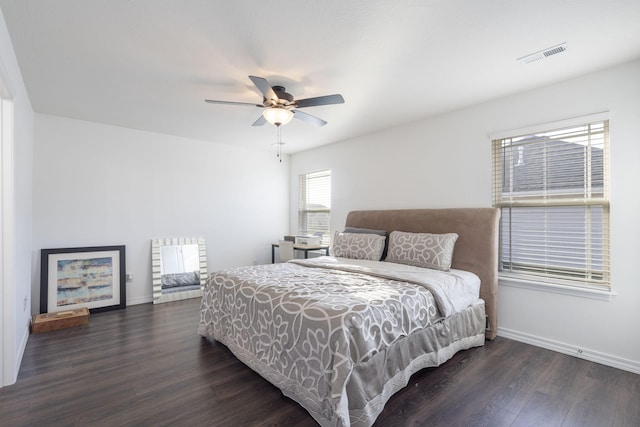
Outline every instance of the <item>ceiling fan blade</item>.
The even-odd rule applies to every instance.
[[[207,103],[217,104],[234,105],[241,105],[246,106],[261,107],[261,108],[264,106],[257,104],[241,102],[227,101],[213,100],[205,99],[206,104]]]
[[[336,104],[340,104],[345,102],[343,98],[340,94],[331,95],[309,98],[295,101],[296,108],[302,108],[314,106],[327,105]]]
[[[274,100],[274,101],[278,100],[278,97],[273,90],[271,86],[267,80],[263,78],[254,76],[249,76],[249,77],[257,88],[258,88],[265,98],[269,100]]]
[[[323,120],[309,114],[302,112],[303,111],[292,110],[294,114],[294,118],[301,120],[319,127],[323,126],[327,124],[327,122]]]
[[[251,125],[254,126],[261,126],[265,124],[266,122],[266,120],[263,115],[259,115],[261,116]]]

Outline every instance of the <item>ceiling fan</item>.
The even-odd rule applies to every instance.
[[[261,126],[268,122],[273,124],[279,127],[290,122],[294,118],[298,119],[317,126],[325,126],[327,122],[314,116],[299,110],[301,108],[316,106],[336,104],[340,104],[345,102],[343,98],[340,94],[336,94],[297,100],[290,94],[286,92],[283,86],[273,86],[265,79],[261,77],[248,76],[254,84],[263,95],[263,100],[262,104],[256,104],[241,102],[213,100],[206,99],[205,103],[252,106],[263,108],[262,114],[251,126]]]

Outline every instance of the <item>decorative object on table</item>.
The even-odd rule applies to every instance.
[[[312,236],[295,236],[295,244],[302,245],[307,245],[316,246],[321,244],[321,238],[320,236],[316,236],[310,235]]]
[[[152,268],[153,302],[155,304],[191,298],[201,297],[203,288],[207,278],[206,246],[204,237],[182,237],[180,238],[162,238],[152,239]]]
[[[32,324],[32,333],[36,334],[38,333],[51,331],[73,327],[81,326],[89,324],[89,310],[85,308],[41,314],[35,315]]]
[[[65,311],[86,308],[93,313],[104,311],[126,308],[126,300],[125,245],[112,246],[47,249],[41,249],[41,279],[40,312],[45,313]]]

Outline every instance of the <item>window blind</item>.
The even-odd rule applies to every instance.
[[[317,172],[303,174],[299,175],[299,196],[298,219],[298,233],[301,235],[317,235],[322,237],[322,243],[328,244],[331,238],[330,233],[331,191],[331,170],[326,170]]]
[[[516,278],[598,289],[610,289],[609,226],[609,128],[608,119],[507,137],[493,140],[493,181],[494,206],[501,209],[499,270]]]

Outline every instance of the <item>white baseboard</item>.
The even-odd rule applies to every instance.
[[[511,339],[529,344],[554,351],[583,359],[608,366],[638,374],[640,374],[640,362],[626,359],[573,345],[548,339],[517,331],[499,327],[497,334],[502,337]]]
[[[4,378],[5,382],[3,385],[0,381],[0,388],[11,385],[15,384],[17,380],[18,375],[19,371],[26,347],[28,339],[30,335],[29,325],[28,324],[23,333],[18,350],[18,352],[14,361],[13,376],[10,378]]]
[[[142,304],[149,303],[153,302],[153,298],[152,296],[149,296],[145,297],[141,297],[129,299],[128,297],[126,302],[127,306],[132,305],[137,305]]]
[[[17,356],[15,370],[16,376],[15,380],[17,380],[17,375],[18,375],[21,364],[30,334],[30,324],[28,324],[24,331],[22,338],[20,342],[20,346],[18,350],[19,352]]]

